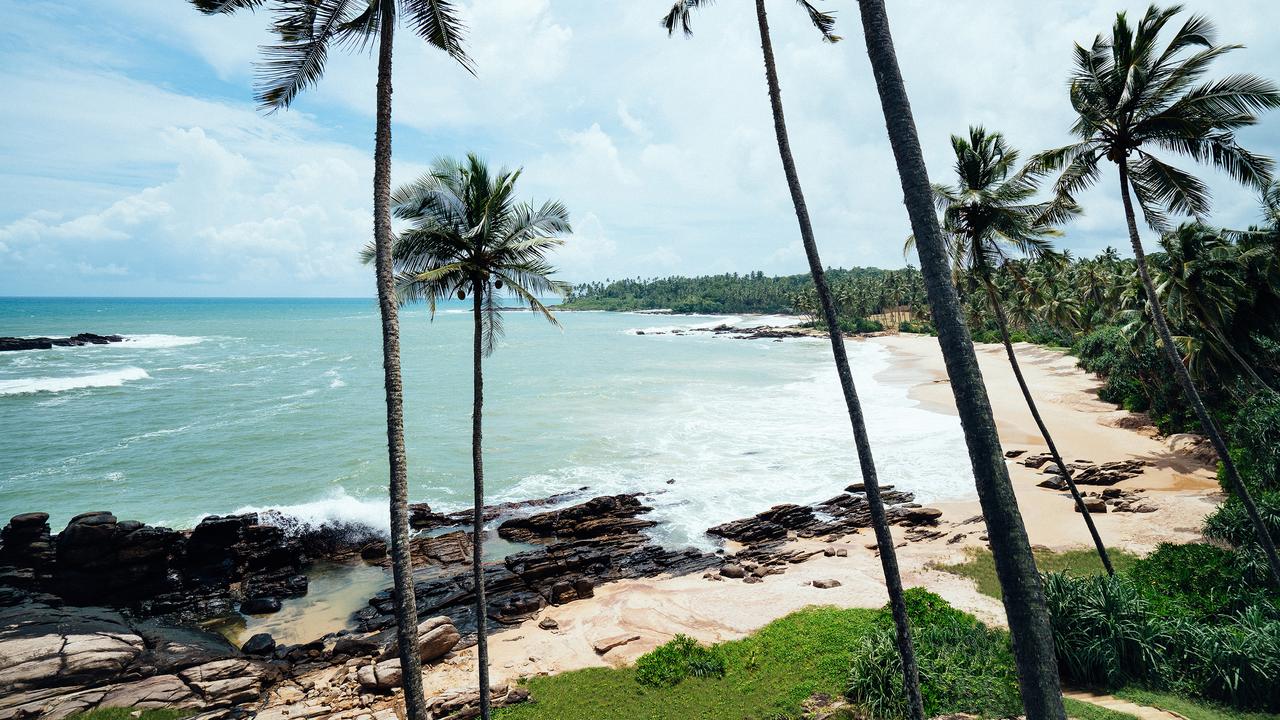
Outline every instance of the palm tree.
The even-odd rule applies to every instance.
[[[954,263],[964,266],[968,274],[984,291],[993,313],[1012,369],[1030,412],[1082,515],[1101,561],[1108,574],[1114,575],[1114,570],[1102,539],[1077,487],[1069,467],[1061,455],[1040,413],[1022,372],[1010,337],[1009,324],[994,278],[995,269],[1009,260],[1009,250],[1035,258],[1051,249],[1048,238],[1062,234],[1056,228],[1057,224],[1079,213],[1079,208],[1072,202],[1032,202],[1040,184],[1036,173],[1014,171],[1020,154],[1006,142],[1002,134],[971,126],[967,138],[953,135],[951,141],[955,155],[956,186],[934,185],[935,201],[942,212],[942,228]],[[1060,321],[1064,298],[1054,297],[1052,319]],[[914,246],[914,239],[908,239],[908,247]]]
[[[917,667],[894,544],[881,497],[864,416],[852,377],[834,300],[818,250],[791,149],[785,122],[780,89],[764,0],[755,0],[755,6],[765,68],[766,81],[778,147],[823,319],[826,323],[837,370],[851,423],[862,476],[896,628],[898,649],[902,660],[908,717],[912,720],[924,720]],[[695,9],[710,4],[710,0],[678,0],[662,21],[670,36],[680,27],[686,36],[692,35],[691,16]],[[822,12],[805,0],[798,0],[825,42],[837,42],[840,38],[833,33],[835,21],[833,14]]]
[[[1210,193],[1202,180],[1161,160],[1154,152],[1162,150],[1186,156],[1221,170],[1246,186],[1264,189],[1271,181],[1272,161],[1238,145],[1233,130],[1257,123],[1257,112],[1280,106],[1280,89],[1261,77],[1238,73],[1214,81],[1200,82],[1214,60],[1241,46],[1215,44],[1216,29],[1205,16],[1191,15],[1162,50],[1158,45],[1160,32],[1181,9],[1179,5],[1164,9],[1152,5],[1134,29],[1123,12],[1118,14],[1109,39],[1098,34],[1089,49],[1077,45],[1069,97],[1078,116],[1072,130],[1081,141],[1040,155],[1033,161],[1046,169],[1064,169],[1056,187],[1060,195],[1071,197],[1099,180],[1104,159],[1116,164],[1127,225],[1137,269],[1161,347],[1188,401],[1217,452],[1228,481],[1245,506],[1266,555],[1275,581],[1280,585],[1280,557],[1219,431],[1181,358],[1153,282],[1137,226],[1133,204],[1135,196],[1148,225],[1157,232],[1169,229],[1168,213],[1204,217],[1210,209]]]
[[[392,198],[396,216],[410,225],[396,240],[392,254],[397,277],[396,290],[401,302],[426,301],[434,317],[437,300],[456,296],[473,300],[473,408],[472,451],[474,494],[473,535],[473,567],[481,717],[488,720],[490,712],[485,588],[483,575],[484,489],[482,438],[483,380],[482,359],[494,353],[503,330],[500,297],[504,293],[529,307],[559,328],[559,323],[539,298],[552,294],[566,297],[571,286],[550,277],[555,271],[545,256],[564,241],[557,236],[570,232],[567,209],[559,202],[549,201],[537,207],[515,201],[515,186],[521,170],[492,172],[479,157],[469,154],[464,161],[439,158],[418,182],[399,188]]]
[[[859,4],[865,40],[901,182],[935,324],[965,436],[1010,627],[1024,708],[1030,720],[1063,720],[1065,716],[1049,620],[1043,590],[1002,452],[978,363],[950,275],[949,259],[934,206],[934,200],[909,102],[898,64],[883,0],[860,0]]]
[[[427,720],[418,653],[417,616],[409,541],[407,463],[403,429],[403,390],[399,354],[399,327],[391,263],[392,233],[390,207],[392,58],[394,33],[400,12],[411,30],[430,45],[445,52],[470,72],[474,69],[463,47],[464,27],[451,0],[190,0],[197,9],[210,16],[269,7],[274,17],[272,28],[279,41],[262,49],[265,60],[258,66],[257,99],[264,110],[272,112],[287,108],[300,93],[321,79],[331,45],[362,49],[377,40],[378,56],[373,192],[377,295],[380,307],[388,443],[391,549],[397,630],[408,720]]]

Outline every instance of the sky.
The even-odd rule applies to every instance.
[[[0,277],[0,295],[371,297],[374,279],[356,255],[370,237],[375,66],[369,53],[333,53],[323,79],[285,112],[264,115],[253,105],[252,88],[258,46],[269,39],[269,12],[205,18],[181,0],[0,1]],[[724,0],[698,12],[693,38],[669,37],[657,24],[669,0],[462,0],[476,78],[404,30],[395,39],[393,183],[409,183],[437,157],[477,153],[494,165],[524,168],[518,192],[529,201],[563,200],[575,230],[553,260],[572,282],[635,277],[756,271],[787,275],[807,268],[774,139],[752,2]],[[1072,46],[1108,29],[1118,9],[1140,16],[1146,4],[1121,0],[888,0],[890,20],[932,180],[946,182],[951,171],[949,136],[977,123],[1000,131],[1027,154],[1070,142],[1071,112],[1066,92]],[[801,10],[788,0],[769,0],[770,19],[793,148],[825,265],[901,267],[908,223],[853,0],[817,0],[836,14],[844,43],[823,44]],[[1248,46],[1219,62],[1214,75],[1247,70],[1280,80],[1280,4],[1272,0],[1190,1],[1188,9],[1211,14],[1223,39]],[[1126,245],[1116,182],[1110,176],[1081,199],[1086,211],[1058,243],[1083,256]],[[1203,169],[1215,196],[1214,223],[1239,228],[1257,220],[1257,195]],[[1280,156],[1280,112],[1239,134],[1243,144],[1266,155]]]

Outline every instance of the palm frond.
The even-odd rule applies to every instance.
[[[409,27],[426,42],[443,51],[456,61],[468,72],[475,76],[476,71],[474,63],[464,49],[466,25],[460,18],[455,3],[451,0],[401,0]]]
[[[230,14],[243,9],[252,11],[263,5],[267,0],[190,0],[191,4],[201,12],[208,15],[223,14]]]
[[[352,18],[360,0],[278,0],[273,30],[279,41],[260,48],[264,59],[257,66],[256,98],[262,108],[271,112],[288,107],[302,90],[314,85],[322,77],[331,42],[341,39],[341,30]]]
[[[814,26],[821,34],[824,41],[832,43],[839,42],[842,38],[834,33],[835,23],[835,16],[833,12],[820,10],[807,0],[797,0],[798,4],[805,10]]]

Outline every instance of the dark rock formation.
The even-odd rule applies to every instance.
[[[70,347],[88,345],[92,344],[97,345],[120,342],[125,339],[119,335],[98,335],[91,333],[82,333],[74,336],[56,338],[42,337],[32,338],[0,337],[0,352],[45,349],[50,349],[54,347]]]
[[[488,617],[500,624],[513,624],[532,617],[548,605],[557,605],[592,596],[596,585],[620,579],[700,572],[721,563],[718,557],[692,549],[672,550],[658,546],[639,530],[653,524],[635,517],[651,510],[640,503],[636,495],[602,496],[578,505],[502,522],[499,533],[505,537],[550,543],[543,547],[508,555],[502,563],[491,564],[484,569],[488,604]],[[421,540],[438,542],[456,536],[459,553],[430,556],[417,570],[416,594],[420,616],[448,615],[462,633],[475,632],[474,591],[463,532]],[[370,600],[370,606],[355,615],[359,629],[372,632],[393,626],[393,593],[387,589]]]
[[[778,505],[754,516],[718,525],[707,530],[708,534],[748,545],[753,545],[785,540],[791,532],[802,538],[825,537],[838,537],[870,526],[870,511],[862,484],[849,486],[852,491],[810,506],[790,504]],[[913,498],[911,493],[896,491],[890,486],[883,486],[881,494],[890,523],[906,525],[933,524],[941,514],[939,510],[908,505]]]
[[[1121,481],[1141,475],[1148,462],[1140,459],[1127,459],[1098,464],[1088,460],[1078,460],[1067,464],[1077,485],[1111,486]],[[1066,489],[1066,483],[1062,476],[1062,469],[1054,463],[1050,454],[1042,453],[1029,456],[1020,461],[1022,465],[1034,469],[1039,469],[1050,477],[1037,485],[1053,489]]]
[[[498,527],[498,535],[505,539],[522,542],[537,542],[554,539],[588,538],[635,533],[655,525],[653,521],[640,519],[636,516],[653,510],[639,501],[641,494],[625,494],[613,496],[601,496],[571,507],[507,520]]]
[[[93,511],[74,516],[62,532],[51,537],[45,513],[15,515],[0,533],[0,583],[9,593],[0,595],[0,604],[13,604],[36,593],[50,594],[72,605],[95,605],[126,608],[140,616],[180,614],[202,619],[231,611],[234,600],[295,597],[306,593],[305,558],[297,541],[286,536],[280,528],[259,524],[256,514],[206,518],[188,533],[144,524],[136,521],[121,521],[108,511]]]

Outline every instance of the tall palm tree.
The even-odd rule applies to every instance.
[[[883,0],[859,0],[864,36],[917,247],[933,317],[965,436],[1009,623],[1024,709],[1031,720],[1061,720],[1065,718],[1051,630],[1042,585],[1003,457],[992,412],[975,353],[950,274],[949,259],[934,206],[934,200],[914,120],[898,63]]]
[[[558,327],[559,323],[539,298],[552,294],[566,297],[571,286],[550,277],[555,271],[545,256],[564,242],[558,236],[570,232],[568,212],[560,202],[548,201],[537,207],[515,200],[515,186],[521,170],[492,172],[479,157],[469,154],[463,162],[446,158],[435,161],[429,172],[412,184],[399,188],[392,198],[396,216],[410,224],[395,240],[392,256],[397,278],[396,290],[402,302],[427,301],[433,317],[437,300],[471,295],[473,307],[473,405],[472,448],[474,495],[473,532],[473,567],[481,717],[488,720],[490,713],[485,584],[483,575],[484,489],[482,434],[483,386],[482,360],[493,353],[503,330],[501,298],[504,294],[527,306]]]
[[[971,279],[981,286],[994,315],[1009,362],[1029,410],[1082,515],[1101,561],[1108,574],[1114,575],[1114,570],[1102,539],[1077,487],[1069,467],[1061,455],[1040,413],[1022,372],[1010,337],[1008,317],[995,282],[995,270],[1009,260],[1010,251],[1036,259],[1051,249],[1049,238],[1060,235],[1056,225],[1079,213],[1079,208],[1069,201],[1034,202],[1040,179],[1035,173],[1015,170],[1019,157],[1018,151],[1009,146],[1002,134],[978,126],[969,128],[968,137],[952,136],[957,186],[934,185],[935,201],[942,214],[942,227],[954,264],[962,265]],[[1061,300],[1056,298],[1054,315],[1060,315]],[[908,249],[915,244],[912,237],[907,243]]]
[[[1212,204],[1207,186],[1191,174],[1161,160],[1157,150],[1182,155],[1224,171],[1243,185],[1263,189],[1271,182],[1272,161],[1240,146],[1233,135],[1236,129],[1256,124],[1259,111],[1280,106],[1280,90],[1271,82],[1250,74],[1234,74],[1215,81],[1200,82],[1214,60],[1241,46],[1216,44],[1216,31],[1209,19],[1195,14],[1189,18],[1162,49],[1158,43],[1161,30],[1183,9],[1179,5],[1164,9],[1152,5],[1135,28],[1123,13],[1118,14],[1109,38],[1099,34],[1088,49],[1077,44],[1070,88],[1071,103],[1078,116],[1072,130],[1079,142],[1040,154],[1034,161],[1046,169],[1064,169],[1056,187],[1060,194],[1071,197],[1100,180],[1103,159],[1115,163],[1132,249],[1157,336],[1176,379],[1218,455],[1225,474],[1254,525],[1276,583],[1280,584],[1280,556],[1251,496],[1240,477],[1222,435],[1208,411],[1179,353],[1149,270],[1133,207],[1135,197],[1148,225],[1157,232],[1169,229],[1168,213],[1204,217]]]
[[[409,541],[407,463],[403,429],[403,386],[400,368],[399,327],[391,262],[392,229],[390,212],[392,56],[394,34],[400,13],[411,30],[430,45],[443,51],[470,72],[474,70],[463,46],[465,27],[459,18],[453,0],[190,0],[200,12],[211,15],[269,7],[274,19],[271,27],[279,42],[261,48],[265,59],[258,67],[257,98],[263,110],[274,112],[288,107],[302,91],[316,84],[322,76],[331,46],[362,49],[377,41],[376,120],[373,183],[373,245],[376,250],[376,283],[381,323],[388,446],[391,546],[397,630],[408,720],[427,720],[418,653],[417,616]]]
[[[823,319],[826,323],[837,371],[852,427],[856,449],[897,633],[897,643],[903,666],[908,718],[912,720],[923,720],[924,714],[917,667],[894,544],[882,500],[863,413],[852,377],[836,307],[819,253],[790,145],[781,98],[781,93],[764,0],[755,0],[756,15],[764,61],[766,82],[779,152]],[[678,0],[662,21],[670,36],[679,27],[687,37],[692,34],[691,17],[693,11],[709,4],[711,0]],[[798,0],[825,42],[837,42],[840,38],[833,33],[835,20],[832,14],[819,11],[810,1]]]

